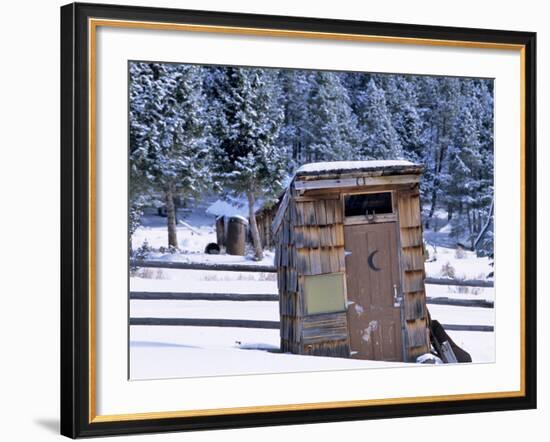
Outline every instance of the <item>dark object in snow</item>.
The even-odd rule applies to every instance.
[[[161,206],[157,208],[157,215],[163,217],[167,217],[166,207],[165,206]]]
[[[223,215],[216,218],[216,235],[217,243],[220,247],[225,246],[225,215],[224,217]]]
[[[167,213],[167,209],[166,205],[162,205],[162,206],[157,207],[157,215],[161,217],[165,218],[169,215]],[[177,206],[175,206],[176,219],[176,223],[178,222],[177,215]]]
[[[229,217],[227,229],[227,235],[225,239],[227,254],[234,255],[244,256],[245,252],[246,235],[248,228],[248,221],[242,217],[237,216]]]
[[[220,248],[218,244],[214,243],[208,243],[205,249],[205,253],[208,254],[219,254],[220,252]]]
[[[470,354],[461,348],[450,338],[441,324],[436,320],[430,320],[430,331],[431,341],[439,356],[445,363],[451,363],[455,362],[464,363],[473,362]]]

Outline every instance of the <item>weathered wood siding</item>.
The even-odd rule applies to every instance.
[[[312,315],[305,315],[304,295],[303,290],[305,276],[339,272],[345,272],[343,222],[343,215],[339,199],[312,199],[291,197],[281,225],[277,232],[276,261],[280,299],[281,333],[281,350],[301,354],[349,357],[350,352],[346,312]]]
[[[404,360],[414,362],[418,356],[429,351],[428,316],[424,283],[425,277],[422,228],[418,179],[411,180],[407,177],[407,184],[388,176],[384,184],[369,186],[365,183],[354,181],[352,187],[337,187],[313,189],[297,189],[295,183],[285,193],[279,212],[273,216],[273,232],[276,248],[275,264],[278,270],[278,281],[280,301],[280,330],[282,351],[303,354],[343,357],[350,357],[349,323],[346,312],[310,315],[305,314],[304,282],[306,276],[340,272],[346,272],[344,244],[344,218],[341,194],[352,189],[356,192],[394,191],[397,219],[399,226],[399,270],[403,298],[402,311]],[[343,178],[334,174],[327,176],[298,177],[304,181],[314,181],[321,178],[332,179]],[[422,167],[416,166],[409,173],[420,174]]]
[[[272,225],[275,214],[278,206],[273,207],[268,209],[264,209],[256,213],[256,220],[258,228],[261,243],[263,248],[272,249],[275,245],[275,239],[272,233]]]
[[[425,278],[422,227],[420,205],[420,197],[417,185],[413,190],[399,190],[398,195],[398,210],[400,225],[401,262],[403,297],[404,343],[406,360],[413,362],[420,355],[429,351],[429,340],[427,324],[427,312],[424,282]]]

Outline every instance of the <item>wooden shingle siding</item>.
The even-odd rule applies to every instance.
[[[339,199],[334,200],[325,200],[325,205],[326,225],[333,225],[339,223],[336,213],[341,211],[339,206],[340,202]]]
[[[423,319],[416,319],[418,320],[408,321],[406,323],[408,331],[408,343],[410,348],[417,347],[422,347],[426,345],[427,334],[426,333],[427,328],[426,325],[426,321]],[[425,349],[423,353],[427,352]]]
[[[289,193],[286,213],[281,214],[280,227],[276,234],[277,238],[276,257],[280,298],[281,331],[281,350],[302,354],[311,354],[329,356],[350,357],[347,317],[345,312],[308,316],[304,314],[304,277],[345,271],[343,221],[341,201],[337,194],[324,199],[299,197],[295,200],[295,195]]]
[[[344,249],[343,245],[338,247],[308,248],[296,248],[296,267],[299,274],[308,276],[328,273],[345,272],[345,262]]]
[[[306,344],[300,346],[300,353],[302,354],[314,356],[325,356],[334,357],[349,358],[350,354],[349,339],[338,341],[328,341],[312,344]]]
[[[425,290],[424,283],[424,270],[417,270],[415,271],[411,271],[403,272],[403,291],[406,295],[406,293],[423,291]]]
[[[326,341],[341,341],[347,339],[348,334],[346,312],[341,313],[327,314],[308,316],[304,317],[302,334],[303,344],[319,343]]]
[[[316,201],[313,203],[314,205],[315,214],[316,218],[316,224],[320,226],[323,226],[327,224],[326,207],[324,199],[319,201]]]
[[[273,237],[271,228],[273,221],[273,216],[270,211],[266,211],[256,216],[256,221],[258,229],[260,240],[262,247],[267,248],[273,248],[275,241]]]
[[[280,314],[283,315],[292,317],[297,315],[299,310],[298,307],[298,296],[297,292],[287,292],[285,298],[280,300]]]
[[[407,321],[411,320],[415,320],[418,318],[423,318],[427,316],[426,307],[425,293],[422,291],[414,293],[408,293],[404,296],[407,296],[407,302],[404,303],[404,319]]]
[[[404,336],[405,356],[406,360],[413,361],[420,355],[429,351],[429,338],[427,334],[427,310],[425,302],[425,286],[424,255],[420,209],[420,198],[418,188],[416,187],[410,190],[400,190],[397,194],[398,211],[400,230],[401,262],[403,302],[403,315],[405,330]]]
[[[422,228],[419,226],[415,227],[410,227],[405,229],[401,229],[401,245],[403,248],[414,247],[422,247],[423,245]]]
[[[309,261],[310,265],[309,274],[314,275],[322,274],[321,259],[321,252],[319,248],[310,248],[312,249],[308,249],[309,253]]]
[[[414,191],[400,191],[398,202],[399,206],[400,226],[402,229],[407,228],[412,228],[421,227],[420,208],[420,197],[417,189]]]
[[[328,252],[328,256],[330,261],[330,267],[332,271],[345,271],[344,256],[344,251],[343,246],[340,250],[336,248],[332,249]]]
[[[298,310],[297,307],[298,297],[297,292],[297,279],[294,264],[296,260],[294,256],[296,250],[291,246],[290,217],[290,212],[287,201],[285,204],[284,209],[277,213],[278,220],[277,221],[278,228],[274,232],[276,239],[276,250],[275,257],[278,271],[277,276],[277,280],[280,297],[279,303],[280,323],[281,351],[286,352],[294,352],[297,347],[292,345],[299,333],[296,328],[300,325],[295,319]]]
[[[307,199],[309,200],[294,202],[293,204],[295,207],[295,218],[292,223],[295,226],[324,226],[328,225],[339,224],[343,222],[343,216],[341,207],[341,203],[339,199]]]
[[[401,257],[403,268],[402,270],[406,272],[417,271],[424,271],[424,260],[423,249],[421,245],[416,247],[402,247]]]
[[[334,225],[316,226],[298,226],[293,228],[294,239],[294,243],[297,248],[316,248],[321,247],[344,246],[343,230],[343,224],[332,224]]]

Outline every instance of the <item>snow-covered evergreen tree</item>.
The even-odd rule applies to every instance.
[[[403,157],[401,141],[392,123],[391,115],[387,106],[385,94],[384,90],[378,87],[373,77],[369,82],[366,89],[360,93],[359,100],[359,126],[362,133],[362,145],[360,150],[359,157],[363,159],[398,159]]]
[[[388,109],[391,115],[392,124],[396,132],[403,151],[403,156],[407,159],[414,162],[421,163],[423,159],[423,155],[425,147],[424,131],[425,127],[422,118],[418,103],[417,88],[414,77],[399,75],[386,75],[385,90],[385,95]]]
[[[312,78],[313,74],[309,71],[293,70],[281,70],[280,75],[282,86],[281,99],[282,97],[284,105],[284,121],[279,138],[281,145],[288,148],[290,168],[294,170],[302,164],[307,162],[306,155],[313,140],[314,135],[310,115],[310,107],[308,106],[314,83]]]
[[[467,107],[463,107],[457,122],[456,136],[449,148],[448,180],[443,183],[444,201],[449,211],[455,215],[454,234],[459,238],[465,234],[473,247],[475,225],[475,209],[479,196],[478,192],[480,185],[480,169],[483,165],[480,150],[479,135],[477,130],[476,123]],[[462,222],[465,218],[466,223]]]
[[[213,169],[217,178],[224,186],[225,190],[237,195],[245,195],[248,201],[250,226],[256,259],[262,259],[263,253],[255,217],[255,202],[258,197],[266,199],[275,198],[281,190],[286,171],[287,156],[285,150],[280,148],[278,138],[284,116],[274,83],[277,72],[271,70],[247,68],[227,68],[224,78],[218,82],[218,95],[220,114],[214,131],[218,142],[213,150]]]
[[[311,77],[312,89],[308,104],[309,116],[308,128],[311,135],[311,142],[305,149],[305,162],[346,160],[355,158],[360,140],[357,125],[357,119],[351,108],[351,104],[347,89],[342,84],[338,75],[334,73],[321,71],[316,73]]]
[[[206,103],[202,88],[202,69],[198,66],[152,63],[132,63],[130,67],[130,139],[131,181],[137,186],[135,194],[140,194],[137,190],[146,184],[150,190],[161,192],[165,201],[167,213],[168,245],[177,249],[176,214],[174,199],[177,195],[186,198],[200,193],[208,181],[209,137],[209,128],[206,116]]]
[[[438,77],[422,77],[422,83],[421,96],[419,97],[420,105],[425,107],[425,123],[429,128],[425,136],[426,148],[424,156],[424,162],[427,166],[424,176],[426,183],[424,196],[429,208],[425,221],[426,228],[430,227],[430,222],[439,204],[446,184],[453,179],[449,174],[449,149],[454,143],[457,117],[459,113],[460,99],[460,80],[456,78]],[[448,212],[452,218],[452,208]]]
[[[421,186],[425,225],[429,228],[437,209],[446,211],[458,239],[476,247],[480,253],[490,254],[493,190],[493,81],[481,79],[279,69],[239,68],[220,66],[196,66],[154,63],[132,63],[130,67],[130,198],[133,226],[139,218],[140,208],[161,192],[168,209],[169,243],[176,246],[174,196],[199,194],[208,182],[211,191],[246,195],[252,211],[255,199],[274,200],[282,186],[297,167],[306,162],[363,159],[388,159],[405,158],[425,165],[425,171]],[[260,255],[259,239],[254,239],[256,254]],[[252,221],[251,230],[254,238],[256,228]],[[480,232],[486,240],[478,239]]]
[[[482,141],[482,131],[485,123],[483,115],[486,110],[478,98],[479,86],[475,80],[466,79],[461,84],[461,96],[453,145],[449,148],[449,162],[448,173],[452,180],[448,180],[443,188],[444,194],[444,199],[449,211],[454,214],[453,223],[453,232],[458,238],[462,238],[468,242],[469,247],[473,249],[478,242],[477,238],[488,218],[492,217],[491,210],[493,198],[492,168],[486,168],[487,160],[492,164],[492,143],[488,140]]]

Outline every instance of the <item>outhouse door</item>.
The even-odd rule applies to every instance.
[[[399,288],[399,273],[397,231],[396,222],[367,224],[353,224],[344,226],[344,236],[346,255],[346,268],[348,308],[348,323],[352,358],[391,361],[403,361],[401,318],[401,310],[398,298]]]

